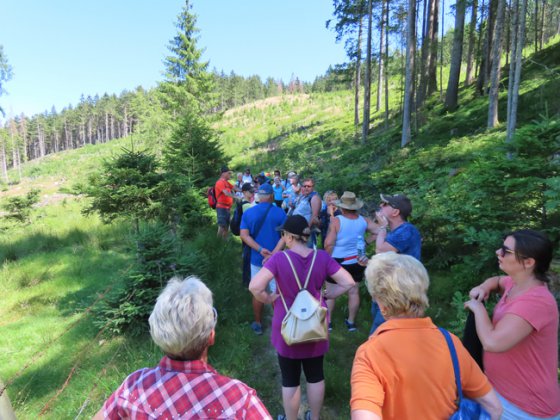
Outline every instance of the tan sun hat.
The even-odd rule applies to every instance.
[[[353,192],[345,191],[339,200],[335,200],[333,203],[338,207],[349,210],[357,210],[362,208],[364,204],[363,201],[356,197],[356,196]]]

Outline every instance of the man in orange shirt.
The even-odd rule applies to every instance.
[[[217,202],[216,206],[218,230],[218,236],[220,236],[224,239],[226,239],[228,235],[230,219],[230,212],[234,199],[234,186],[229,181],[232,175],[232,173],[226,165],[221,168],[221,175],[215,184],[215,191]]]

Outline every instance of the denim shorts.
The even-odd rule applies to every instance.
[[[220,226],[225,227],[229,227],[230,217],[230,209],[220,208],[216,208],[217,216],[217,224]]]

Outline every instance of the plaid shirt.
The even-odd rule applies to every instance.
[[[164,356],[156,368],[145,368],[132,373],[104,404],[104,417],[111,419],[131,418],[130,419],[267,419],[272,418],[254,390],[242,382],[219,374],[208,364],[200,360],[192,361],[177,361]]]

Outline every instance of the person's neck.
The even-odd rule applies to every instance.
[[[535,286],[543,284],[542,280],[538,280],[535,276],[533,272],[526,272],[524,271],[511,275],[514,285],[510,291],[510,294],[520,294],[529,289]]]
[[[298,254],[303,256],[307,256],[311,251],[311,249],[307,247],[307,245],[298,241],[294,241],[294,242],[288,249]]]
[[[397,218],[391,219],[389,219],[389,226],[391,230],[395,230],[397,228],[401,225],[405,223],[405,222],[402,218],[398,217]]]

